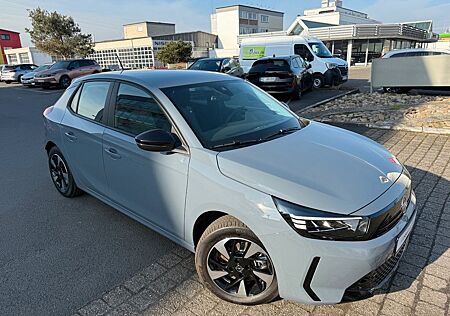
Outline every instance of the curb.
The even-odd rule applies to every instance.
[[[346,92],[342,94],[337,95],[333,97],[323,100],[308,106],[296,112],[296,114],[297,114],[301,113],[310,109],[324,104],[329,102],[347,95],[354,94],[360,92],[359,88],[357,88]]]
[[[450,129],[441,128],[419,127],[400,126],[380,125],[369,123],[348,122],[344,121],[334,121],[326,119],[322,120],[316,120],[325,123],[331,123],[344,124],[362,126],[369,128],[383,129],[387,130],[391,130],[406,131],[420,133],[438,134],[445,135],[450,135]]]

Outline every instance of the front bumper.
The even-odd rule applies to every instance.
[[[404,238],[403,246],[395,253],[397,239],[409,228],[413,227],[416,216],[415,212],[416,200],[413,194],[405,215],[393,228],[379,237],[366,241],[331,241],[310,239],[300,236],[293,230],[269,236],[264,236],[262,240],[270,254],[276,269],[280,296],[287,299],[303,303],[322,304],[332,304],[369,296],[392,276],[396,269],[399,260],[407,246],[409,235]]]
[[[35,83],[34,78],[24,79],[22,76],[21,83],[24,85],[35,85]]]
[[[34,78],[34,84],[37,86],[48,86],[57,85],[58,83],[55,78],[51,77],[46,77],[48,78]]]

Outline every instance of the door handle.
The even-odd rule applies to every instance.
[[[116,159],[120,159],[121,157],[119,153],[118,153],[116,149],[112,148],[105,148],[104,150],[111,158]]]
[[[74,134],[73,132],[65,132],[66,137],[70,140],[68,141],[75,141],[77,138]]]

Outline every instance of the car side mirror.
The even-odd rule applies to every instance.
[[[306,69],[311,69],[312,67],[312,66],[309,62],[306,67]]]
[[[222,70],[222,72],[226,73],[232,70],[231,67],[224,67]]]
[[[135,137],[135,141],[138,147],[142,149],[147,151],[158,152],[165,152],[170,151],[174,149],[176,145],[176,139],[172,133],[165,131],[161,129],[154,129],[152,130],[146,131],[140,134]]]

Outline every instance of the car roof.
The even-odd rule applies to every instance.
[[[160,89],[168,87],[178,86],[218,81],[231,80],[242,80],[240,79],[226,74],[213,72],[192,70],[128,70],[124,71],[114,71],[85,76],[83,76],[75,82],[96,79],[103,79],[122,80],[137,83],[146,87]]]
[[[383,57],[387,57],[395,55],[400,53],[415,52],[438,52],[450,54],[450,50],[446,49],[441,49],[421,48],[410,48],[408,49],[398,49],[392,50],[386,53]]]

